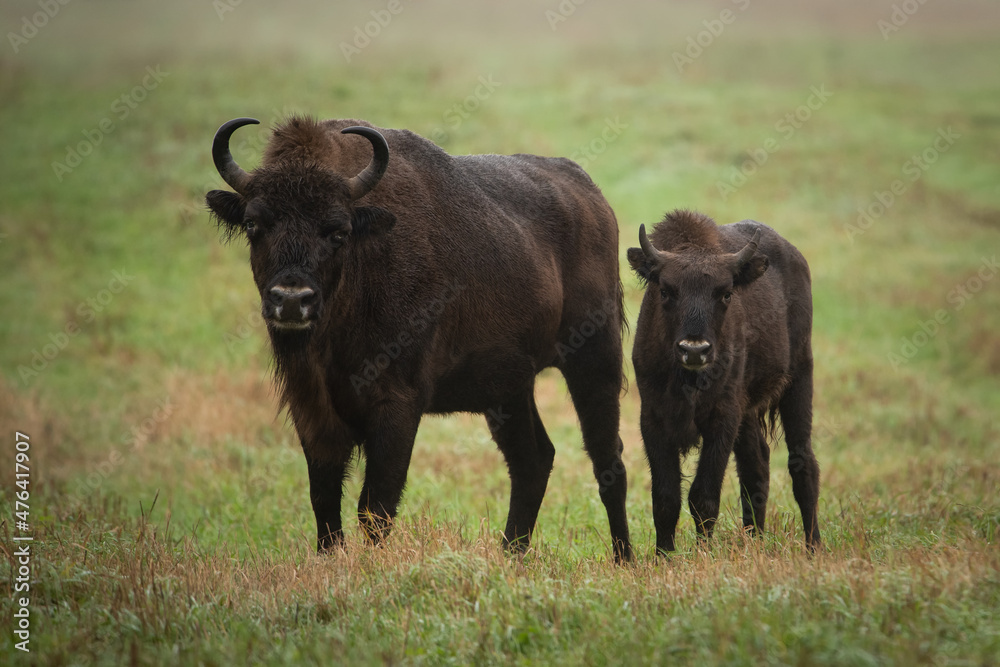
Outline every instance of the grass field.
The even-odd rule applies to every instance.
[[[0,7],[5,42],[0,49],[0,541],[7,565],[0,585],[0,661],[4,664],[799,664],[997,664],[1000,653],[1000,282],[1000,7],[989,2],[908,3],[912,16],[886,2],[581,3],[287,3],[279,10],[249,2],[97,3],[17,2]],[[238,134],[233,153],[244,166],[256,165],[270,123],[292,113],[360,118],[432,137],[451,153],[518,152],[573,156],[593,175],[618,215],[624,248],[636,244],[638,227],[675,207],[694,207],[725,223],[750,217],[770,224],[802,250],[813,269],[817,379],[814,446],[823,472],[820,507],[824,549],[807,556],[780,441],[775,446],[768,534],[755,542],[741,534],[734,470],[727,476],[721,521],[710,549],[699,549],[686,508],[679,527],[679,551],[669,562],[656,557],[635,387],[622,397],[630,521],[638,563],[624,568],[611,563],[607,524],[562,378],[546,371],[539,380],[536,400],[558,454],[531,551],[521,560],[499,550],[509,488],[505,468],[480,416],[427,417],[421,426],[400,518],[384,548],[367,548],[351,519],[344,553],[316,557],[306,469],[293,432],[272,395],[266,339],[243,244],[222,245],[203,207],[204,192],[222,185],[209,157],[213,132],[226,119],[250,114],[265,124]],[[15,528],[15,432],[30,435],[29,532]],[[29,592],[18,592],[17,537],[31,534]],[[22,596],[29,597],[30,654],[15,648]],[[623,273],[631,323],[638,313],[639,283]],[[352,516],[361,478],[356,470],[345,494],[345,516]]]

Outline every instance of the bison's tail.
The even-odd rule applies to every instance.
[[[778,417],[778,406],[774,405],[768,410],[761,410],[759,414],[759,423],[766,442],[772,445],[777,441],[779,420]]]
[[[623,339],[626,334],[630,333],[630,329],[625,311],[624,300],[624,287],[620,275],[617,284],[617,298],[619,307],[620,329]]]
[[[617,283],[617,296],[619,319],[618,323],[620,335],[622,342],[630,332],[629,325],[625,310],[624,299],[624,287],[619,273],[619,277]],[[627,374],[624,365],[624,350],[622,354],[621,366],[622,370],[621,377],[621,393],[627,393],[629,387]]]

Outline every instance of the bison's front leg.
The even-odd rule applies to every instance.
[[[723,410],[717,411],[704,425],[700,425],[703,443],[694,480],[689,491],[689,506],[700,538],[710,538],[719,514],[721,493],[725,473],[738,431],[739,417],[729,416],[738,414],[734,406],[728,414]]]
[[[739,477],[743,522],[744,528],[757,536],[764,531],[769,488],[769,472],[770,450],[758,417],[750,414],[743,422],[734,448],[737,472]]]
[[[681,507],[681,479],[680,450],[676,443],[672,441],[665,427],[664,417],[654,409],[652,400],[643,400],[641,409],[640,426],[647,459],[650,467],[652,490],[652,506],[656,537],[656,551],[658,555],[665,555],[675,550],[675,533]]]
[[[334,463],[314,460],[306,456],[310,485],[310,495],[317,526],[317,551],[321,553],[329,551],[343,543],[341,512],[342,491],[346,468],[343,463]]]
[[[359,498],[358,511],[359,522],[372,542],[379,543],[387,537],[405,486],[409,464],[420,415],[408,406],[387,404],[374,411],[363,447],[366,459],[365,481]]]

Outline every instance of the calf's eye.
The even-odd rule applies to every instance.
[[[663,288],[662,287],[659,291],[661,298],[666,299],[668,298],[669,294],[667,290]]]
[[[732,296],[732,292],[727,292],[722,296],[722,300],[721,298],[722,303],[728,305],[731,301]]]

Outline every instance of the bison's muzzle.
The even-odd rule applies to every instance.
[[[697,340],[683,339],[677,343],[677,352],[680,363],[688,370],[701,370],[707,366],[711,361],[711,356],[712,346],[708,341],[701,339]]]
[[[277,281],[266,292],[266,297],[262,302],[262,314],[268,325],[276,329],[297,330],[310,329],[318,319],[320,307],[319,296],[314,289],[297,281]]]

